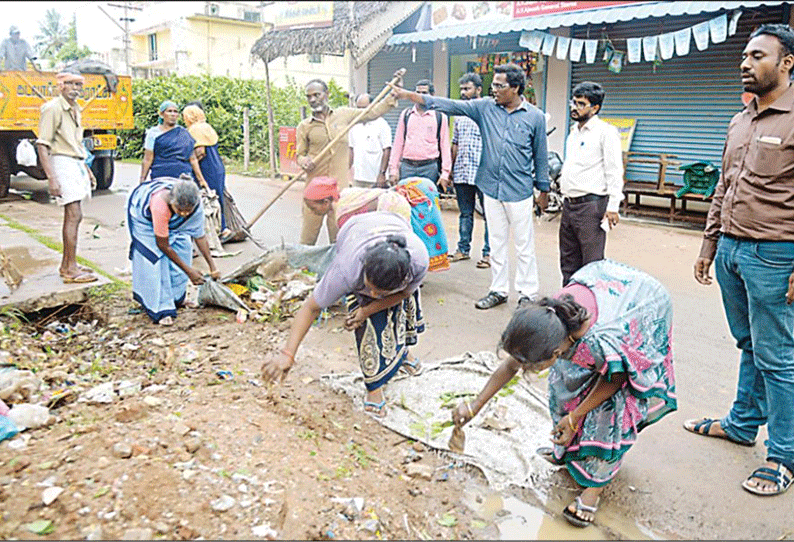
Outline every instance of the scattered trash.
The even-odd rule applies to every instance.
[[[24,525],[27,530],[32,533],[40,535],[46,535],[50,534],[55,531],[55,527],[53,521],[45,519],[40,519]]]
[[[278,539],[278,532],[272,529],[268,523],[264,523],[264,524],[252,527],[252,534],[257,537],[272,540]]]
[[[31,428],[36,428],[47,425],[53,421],[47,408],[43,406],[26,403],[21,404],[16,404],[12,407],[7,416],[20,431]]]
[[[0,370],[0,400],[16,403],[29,401],[32,395],[36,393],[41,386],[42,382],[32,371],[26,370],[20,370],[13,367],[2,367]]]
[[[233,379],[233,375],[231,371],[225,370],[218,370],[217,372],[216,370],[216,375],[223,380],[229,380]]]
[[[91,389],[87,392],[81,395],[79,402],[87,402],[91,404],[111,403],[115,401],[116,397],[113,388],[113,382],[106,382]]]
[[[236,500],[232,497],[228,495],[222,495],[221,497],[211,502],[210,505],[213,510],[220,512],[225,512],[229,510],[236,504]]]
[[[229,309],[236,312],[239,308],[250,312],[249,308],[229,287],[222,283],[213,279],[206,280],[199,288],[197,299],[198,304],[203,305],[211,305]]]
[[[45,506],[48,506],[54,502],[60,495],[64,491],[63,487],[53,486],[49,487],[42,492],[42,501]]]
[[[244,309],[240,309],[237,311],[236,318],[236,322],[241,324],[246,322],[246,321],[248,317],[248,311]]]
[[[20,432],[19,430],[11,419],[6,416],[0,416],[0,441],[2,441],[13,437]]]

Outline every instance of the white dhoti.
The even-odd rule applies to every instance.
[[[72,157],[63,155],[53,155],[51,158],[53,168],[60,184],[61,192],[61,196],[56,197],[57,204],[63,206],[76,201],[80,201],[87,197],[91,196],[92,188],[86,165],[82,159]]]

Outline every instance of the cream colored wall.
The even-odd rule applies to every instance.
[[[435,41],[433,44],[433,56],[432,79],[437,96],[448,97],[449,92],[449,54],[445,47],[441,41]]]
[[[184,66],[180,66],[180,75],[189,75],[209,74],[213,76],[225,76],[246,79],[254,78],[259,79],[264,78],[264,67],[262,62],[252,62],[250,55],[251,48],[262,33],[260,26],[233,24],[224,21],[199,19],[184,19],[183,43],[175,43],[171,53],[173,59],[177,51],[182,51],[185,56]]]
[[[288,78],[293,80],[301,87],[314,78],[318,78],[327,82],[333,79],[338,86],[349,92],[351,91],[351,79],[350,75],[351,55],[347,50],[344,56],[322,55],[321,63],[310,63],[307,55],[297,55],[285,58],[277,58],[269,64],[270,77],[271,83],[277,86],[284,86],[288,84]],[[363,88],[366,89],[366,72],[365,70]],[[263,64],[260,60],[257,65],[261,67],[264,72]]]
[[[548,137],[548,149],[558,152],[563,157],[565,139],[567,135],[566,128],[569,111],[568,107],[570,83],[570,60],[560,61],[554,55],[544,58],[547,72],[546,79],[546,90],[545,99],[546,111],[551,117],[547,128],[556,127],[555,131]],[[553,34],[567,36],[571,35],[569,29],[560,29],[559,33],[556,29]]]

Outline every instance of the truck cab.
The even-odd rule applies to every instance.
[[[27,71],[1,71],[0,76],[0,198],[5,197],[9,191],[11,175],[23,172],[36,179],[42,180],[46,178],[37,157],[35,165],[25,165],[17,163],[17,148],[24,139],[34,144],[37,136],[41,105],[60,95],[55,72]],[[114,160],[119,138],[111,131],[123,129],[130,129],[134,127],[131,81],[130,76],[117,76],[115,92],[111,92],[109,83],[104,75],[84,73],[85,81],[82,98],[78,98],[84,132],[83,143],[92,156],[91,168],[97,180],[97,189],[107,189],[112,185],[114,174]]]

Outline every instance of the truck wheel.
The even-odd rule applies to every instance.
[[[109,189],[113,181],[114,173],[114,162],[112,157],[108,156],[102,156],[100,157],[95,157],[91,167],[93,173],[96,178],[98,190],[104,190]]]
[[[10,169],[10,163],[6,148],[0,144],[0,198],[5,198],[8,194],[10,183],[10,178],[11,174]]]

